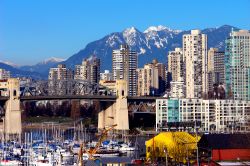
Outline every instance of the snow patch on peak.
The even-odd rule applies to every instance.
[[[39,63],[40,64],[54,63],[57,63],[65,61],[67,59],[60,58],[52,57],[50,58],[49,58]]]
[[[144,33],[148,33],[153,32],[164,31],[162,30],[175,33],[179,33],[183,31],[181,30],[172,30],[171,28],[160,25],[158,26],[151,26],[144,31]]]
[[[110,35],[106,41],[106,45],[107,43],[110,47],[114,47],[118,41],[119,44],[120,43],[122,43],[122,41],[119,36],[118,36],[115,34],[111,35]]]
[[[12,62],[8,61],[4,61],[0,60],[0,62],[13,67],[18,67],[18,65]]]
[[[166,29],[170,29],[164,26],[160,25],[158,26],[151,26],[144,31],[144,33],[147,33],[151,31],[161,31]]]
[[[181,33],[183,31],[181,30],[173,30],[174,33]]]
[[[52,57],[47,60],[48,61],[61,62],[66,60],[62,58]]]
[[[140,52],[138,53],[139,55],[147,53],[145,52],[147,51],[143,48],[140,48]]]
[[[131,27],[126,29],[122,32],[125,34],[132,34],[137,32],[137,29],[135,27]]]
[[[158,31],[165,30],[163,29],[168,29],[170,28],[160,25],[156,28],[158,28]]]
[[[123,37],[126,43],[130,46],[135,46],[136,44],[140,44],[145,43],[145,39],[144,34],[143,34],[135,28],[133,27],[129,28],[127,28],[127,29],[123,31]]]

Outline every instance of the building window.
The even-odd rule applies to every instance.
[[[13,91],[13,96],[16,96],[17,94],[16,90]]]

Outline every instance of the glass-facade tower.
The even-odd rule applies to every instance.
[[[226,40],[225,57],[225,78],[227,93],[228,97],[230,97],[236,100],[250,100],[250,35],[249,31],[245,30],[240,30],[238,31],[233,31],[230,33],[230,37]]]

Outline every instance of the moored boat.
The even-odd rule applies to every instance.
[[[103,157],[101,158],[106,157],[113,157],[121,155],[122,154],[118,151],[110,150],[101,150],[97,151],[95,154],[91,155],[95,158],[98,158]],[[91,156],[87,153],[83,153],[82,158],[83,156],[83,160],[88,160],[90,157]]]
[[[9,160],[2,160],[1,162],[0,160],[0,165],[3,166],[21,166],[22,164],[20,161],[12,160],[13,161]]]

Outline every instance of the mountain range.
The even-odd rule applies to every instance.
[[[22,66],[18,68],[21,70],[32,72],[39,72],[43,78],[49,77],[48,76],[49,68],[54,67],[59,63],[63,62],[64,61],[66,60],[64,59],[54,57],[47,59],[43,61],[31,66],[27,65],[28,66]]]
[[[33,71],[34,72],[22,70],[17,67],[13,66],[9,64],[3,63],[5,62],[0,62],[0,68],[2,68],[6,70],[10,71],[11,75],[11,77],[30,77],[34,79],[43,79],[45,78],[41,73]]]
[[[191,30],[173,30],[167,27],[161,26],[151,26],[142,32],[134,27],[128,28],[121,32],[115,32],[105,36],[98,40],[88,43],[85,48],[81,50],[77,53],[71,56],[66,60],[59,59],[53,58],[50,60],[32,66],[28,66],[14,67],[12,68],[22,71],[26,71],[31,73],[24,73],[27,74],[32,74],[29,76],[33,76],[32,73],[36,72],[40,74],[42,78],[47,78],[48,72],[50,67],[54,67],[59,63],[65,63],[69,68],[74,69],[75,64],[80,64],[83,59],[87,58],[91,55],[95,55],[101,59],[101,72],[105,69],[111,70],[112,66],[112,49],[119,49],[120,44],[128,44],[132,50],[135,50],[138,54],[138,66],[141,67],[146,63],[150,62],[156,58],[159,62],[166,63],[168,51],[174,50],[175,47],[182,47],[182,38],[183,34],[189,34]],[[201,30],[202,33],[207,34],[208,38],[208,48],[212,47],[216,47],[220,50],[224,50],[225,40],[229,35],[232,29],[238,30],[238,28],[228,25],[224,25],[216,28],[208,28]],[[1,65],[0,63],[0,68],[5,68]]]

